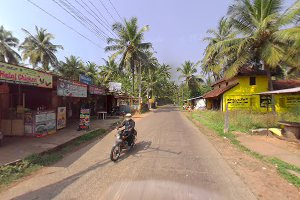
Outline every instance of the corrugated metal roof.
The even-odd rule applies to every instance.
[[[300,87],[295,87],[297,88],[293,88],[280,90],[271,91],[259,93],[260,95],[269,94],[277,94],[292,93],[300,93]]]

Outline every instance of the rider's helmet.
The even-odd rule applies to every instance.
[[[131,119],[132,115],[129,113],[128,112],[125,116],[125,120],[127,120]]]

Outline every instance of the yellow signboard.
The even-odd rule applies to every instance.
[[[28,68],[9,64],[0,62],[0,82],[6,82],[20,84],[38,86],[36,87],[51,88],[53,84],[52,75],[38,71]]]

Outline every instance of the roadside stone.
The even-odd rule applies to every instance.
[[[252,135],[269,135],[269,133],[268,129],[264,128],[259,128],[261,129],[252,129],[251,132]]]

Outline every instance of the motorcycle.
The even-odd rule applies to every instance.
[[[129,146],[127,140],[127,136],[124,135],[125,130],[123,129],[124,130],[117,131],[115,144],[114,145],[111,150],[110,159],[115,162],[119,159],[122,152],[122,150],[130,150],[135,146],[137,138],[137,132],[135,129],[133,135],[134,138],[131,146]]]

